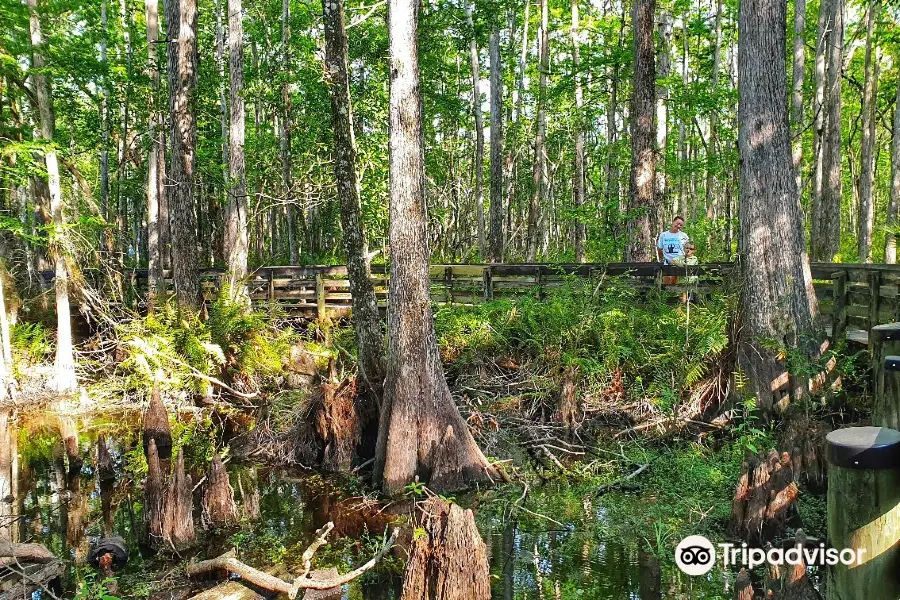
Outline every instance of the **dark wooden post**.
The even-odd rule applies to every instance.
[[[829,465],[827,507],[828,535],[830,546],[840,552],[849,549],[857,550],[857,561],[849,565],[842,562],[828,568],[827,600],[894,600],[900,597],[900,578],[896,577],[900,556],[900,453],[900,431],[879,427],[853,427],[830,432],[826,438],[826,454]]]
[[[544,280],[544,268],[540,264],[537,268],[537,272],[536,276],[538,293],[538,299],[542,301],[545,299]]]
[[[453,271],[452,266],[447,266],[445,269],[445,276],[446,300],[447,304],[453,304]]]
[[[879,271],[873,271],[869,273],[868,280],[870,297],[868,323],[870,331],[874,327],[879,324],[879,317],[881,302],[881,293],[882,273]]]
[[[846,272],[840,271],[832,274],[833,280],[833,299],[832,322],[832,339],[837,340],[844,335],[847,323],[846,306],[846,292],[847,276]]]
[[[274,272],[272,269],[268,269],[268,300],[270,304],[275,303],[275,293],[274,276]]]
[[[874,383],[874,398],[872,417],[873,425],[900,429],[900,355],[900,322],[875,326],[869,333],[869,341],[872,359],[872,367]]]
[[[489,301],[493,299],[493,291],[492,268],[488,266],[483,269],[484,295],[484,300]]]

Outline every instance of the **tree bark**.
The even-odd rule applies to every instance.
[[[330,90],[332,120],[334,139],[334,169],[341,211],[344,247],[347,254],[348,275],[352,301],[353,323],[357,339],[360,372],[369,390],[380,399],[384,381],[384,336],[372,281],[368,252],[368,242],[362,213],[357,166],[357,153],[353,121],[353,111],[349,85],[347,52],[348,42],[346,33],[343,0],[322,0],[324,21],[326,81]]]
[[[825,18],[827,33],[825,48],[825,73],[823,102],[822,106],[824,115],[823,134],[821,142],[822,162],[822,174],[820,199],[813,218],[811,259],[821,261],[831,261],[840,249],[840,229],[842,184],[841,175],[841,89],[842,67],[843,25],[843,0],[824,0],[820,9],[826,11]]]
[[[866,45],[864,75],[864,89],[862,105],[862,132],[860,166],[860,190],[858,248],[859,262],[872,263],[872,240],[874,225],[874,204],[876,125],[878,62],[876,44],[874,37],[876,17],[880,10],[880,1],[873,0],[868,8]]]
[[[657,160],[656,183],[657,202],[660,207],[659,218],[653,227],[659,228],[664,226],[662,212],[666,209],[667,187],[666,158],[668,139],[668,114],[669,92],[668,87],[663,83],[658,83],[656,87],[656,122],[657,126],[656,135]],[[662,9],[657,24],[657,31],[660,43],[656,65],[657,83],[669,77],[671,70],[671,44],[673,29],[673,18],[669,11]]]
[[[30,30],[34,69],[33,80],[40,125],[39,130],[40,137],[46,144],[44,151],[47,171],[50,197],[50,211],[53,225],[50,235],[50,251],[55,263],[55,287],[57,322],[57,342],[54,375],[48,385],[60,394],[71,393],[77,386],[74,357],[68,285],[69,275],[66,257],[68,251],[65,228],[65,219],[57,153],[54,144],[55,122],[50,82],[40,70],[44,67],[43,42],[37,0],[28,0],[30,19]]]
[[[898,86],[895,102],[891,148],[891,182],[886,224],[888,231],[886,236],[885,263],[896,264],[897,258],[897,238],[898,210],[900,206],[900,86]]]
[[[491,596],[489,566],[486,546],[479,533],[471,510],[465,510],[457,504],[451,504],[440,498],[435,497],[426,501],[422,507],[424,516],[422,525],[425,532],[414,541],[404,577],[401,600],[489,600]]]
[[[418,56],[418,0],[389,0],[390,92],[389,119],[391,273],[389,315],[389,359],[379,427],[374,479],[389,496],[398,494],[417,477],[434,490],[459,489],[484,478],[494,471],[475,443],[449,392],[438,351],[431,307],[428,267],[429,258],[424,191],[424,150]]]
[[[786,98],[787,88],[784,58],[786,49],[786,0],[746,0],[740,5],[738,66],[739,72],[739,92],[740,214],[741,232],[739,249],[744,281],[741,304],[743,325],[739,359],[764,412],[772,412],[776,395],[781,395],[789,382],[784,381],[785,367],[767,341],[774,340],[781,346],[813,357],[816,352],[814,318],[817,308],[805,245],[805,236],[792,163]]]
[[[286,216],[289,251],[289,258],[292,265],[299,264],[299,248],[296,233],[296,225],[295,208],[293,202],[293,187],[291,161],[291,113],[292,105],[289,84],[286,79],[281,85],[281,113],[280,144],[282,168],[282,182],[284,190],[284,200],[286,204]],[[282,9],[282,30],[283,62],[284,74],[289,73],[291,69],[290,64],[291,57],[290,46],[291,31],[290,26],[290,0],[283,0]]]
[[[159,97],[160,78],[157,60],[157,45],[159,30],[158,0],[145,0],[145,8],[148,49],[148,68],[151,85],[151,90],[148,99],[150,148],[148,155],[147,185],[148,233],[148,309],[151,313],[158,302],[165,294],[165,282],[163,276],[163,264],[160,243],[160,196],[165,193],[164,187],[160,186],[159,166],[164,160],[162,138],[159,131],[160,117],[156,104]]]
[[[528,222],[526,252],[528,263],[536,260],[541,237],[540,224],[540,214],[547,195],[546,137],[546,121],[547,79],[549,68],[549,37],[548,33],[549,19],[548,0],[538,0],[541,16],[541,24],[538,31],[539,51],[539,94],[537,103],[536,128],[534,147],[533,178],[533,189],[528,211]]]
[[[466,8],[468,24],[472,31],[472,38],[470,42],[470,60],[472,73],[473,105],[475,124],[476,151],[475,158],[475,180],[474,195],[477,223],[478,246],[480,255],[485,256],[487,248],[485,230],[485,222],[483,198],[484,137],[481,98],[480,65],[473,15],[473,6],[469,3]]]
[[[718,110],[713,110],[710,115],[709,128],[709,139],[707,147],[706,200],[706,217],[712,221],[718,218],[718,202],[716,169],[718,158]],[[717,0],[715,24],[715,46],[713,60],[712,85],[714,94],[718,94],[718,86],[721,60],[722,38],[722,23],[723,11],[722,0]]]
[[[573,183],[574,202],[576,213],[576,217],[574,225],[574,238],[575,260],[580,263],[585,262],[585,225],[581,215],[585,200],[585,146],[582,78],[580,70],[579,6],[579,0],[571,0],[571,29],[573,72],[575,87],[575,107],[576,111]]]
[[[650,260],[653,241],[651,226],[657,215],[655,191],[655,161],[656,155],[654,146],[656,135],[654,119],[655,97],[655,63],[654,30],[655,0],[636,0],[634,6],[634,77],[631,120],[632,128],[632,155],[627,242],[624,258],[625,262],[641,262]]]
[[[490,163],[491,171],[490,194],[490,226],[488,258],[490,262],[502,262],[504,237],[503,227],[504,205],[503,193],[504,189],[503,138],[503,109],[502,70],[500,50],[500,37],[499,30],[494,27],[490,39],[490,129],[491,133],[490,142]]]
[[[228,0],[228,16],[229,22],[228,33],[230,88],[229,159],[229,182],[223,239],[228,273],[229,291],[233,300],[249,304],[245,281],[247,276],[248,267],[249,243],[247,229],[247,194],[245,178],[245,156],[244,152],[245,116],[243,91],[244,85],[243,63],[244,59],[243,46],[242,0]]]
[[[198,253],[194,199],[194,171],[197,135],[194,96],[197,79],[197,0],[166,0],[166,14],[168,41],[168,64],[171,151],[171,160],[169,172],[169,207],[173,216],[170,220],[172,251],[172,269],[177,302],[180,309],[189,312],[198,312],[200,303],[200,285],[197,259]]]
[[[109,138],[109,126],[108,107],[109,89],[107,84],[108,78],[108,56],[107,52],[108,34],[108,0],[103,0],[101,4],[101,23],[102,33],[100,43],[100,56],[101,68],[104,69],[103,76],[103,85],[100,111],[101,125],[101,147],[100,170],[101,208],[103,218],[107,220],[110,218],[109,207],[109,154],[108,150]]]
[[[791,114],[792,134],[794,138],[792,159],[795,171],[795,176],[798,193],[802,194],[802,140],[801,136],[803,129],[803,86],[805,78],[805,56],[806,0],[794,0],[794,40],[793,63],[793,76]]]
[[[814,65],[815,87],[813,102],[813,148],[814,158],[813,177],[810,206],[810,225],[816,223],[819,216],[823,183],[823,142],[825,131],[825,116],[824,107],[826,66],[825,68],[826,41],[828,36],[826,15],[827,9],[827,1],[820,2],[817,20],[817,41]],[[813,251],[815,232],[811,228],[810,237],[810,249],[811,257],[815,257]]]
[[[527,65],[529,17],[531,2],[526,0],[522,32],[521,43],[516,80],[516,86],[512,92],[512,112],[509,129],[505,143],[507,147],[505,166],[507,214],[506,226],[506,244],[511,244],[514,238],[514,231],[512,218],[514,206],[516,205],[516,176],[518,160],[518,148],[521,130],[520,121],[525,88],[525,69]],[[510,34],[512,40],[513,31],[511,27]]]

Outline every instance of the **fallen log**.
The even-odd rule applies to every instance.
[[[51,590],[52,582],[57,579],[65,573],[65,564],[60,560],[55,559],[51,561],[41,564],[37,570],[31,571],[27,566],[15,568],[12,564],[6,566],[22,578],[11,587],[0,594],[0,600],[20,600],[24,598],[31,598],[34,592],[40,590]]]
[[[187,575],[191,577],[214,570],[224,570],[240,577],[251,584],[260,588],[286,594],[290,599],[294,600],[301,589],[327,590],[341,586],[355,579],[373,567],[392,547],[398,534],[398,529],[394,529],[391,536],[387,539],[378,553],[366,563],[346,574],[327,578],[313,578],[310,569],[311,559],[316,550],[325,543],[327,534],[334,528],[334,523],[330,522],[316,532],[317,537],[300,558],[304,563],[304,571],[292,581],[288,581],[245,564],[237,559],[233,550],[212,559],[189,564],[186,568]]]
[[[46,547],[41,544],[31,543],[14,543],[4,539],[0,539],[0,567],[10,563],[21,562],[48,563],[57,559]]]

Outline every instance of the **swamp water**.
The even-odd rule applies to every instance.
[[[85,561],[92,543],[104,535],[120,535],[129,547],[130,559],[117,578],[117,598],[181,598],[216,583],[212,580],[190,582],[181,568],[187,560],[212,558],[233,547],[244,562],[263,569],[281,562],[293,570],[316,529],[331,520],[336,525],[327,545],[317,552],[313,568],[337,567],[342,573],[367,560],[376,551],[389,524],[414,509],[411,500],[378,504],[359,480],[329,480],[304,471],[287,471],[229,461],[227,466],[241,513],[244,501],[258,492],[260,519],[252,522],[244,517],[239,525],[225,531],[203,532],[199,517],[199,481],[212,454],[222,447],[234,422],[213,422],[201,412],[181,414],[173,428],[173,438],[184,451],[187,468],[195,483],[194,502],[198,543],[179,557],[171,552],[149,553],[141,542],[144,463],[139,413],[61,417],[55,413],[19,417],[12,429],[14,493],[5,498],[0,522],[14,541],[41,543],[68,563],[60,598],[106,598],[100,578]],[[715,570],[706,577],[690,578],[676,569],[669,546],[654,539],[652,522],[628,535],[611,535],[604,523],[609,517],[608,504],[622,500],[612,493],[599,498],[575,497],[563,484],[531,488],[526,501],[520,503],[521,485],[509,494],[498,492],[456,498],[462,506],[472,506],[490,558],[493,597],[504,599],[599,599],[728,598],[728,575]],[[385,600],[399,598],[407,549],[400,544],[375,569],[344,588],[344,599]],[[98,482],[97,447],[102,435],[113,459],[116,481]],[[655,544],[661,548],[658,559],[650,549]],[[51,598],[49,594],[36,593],[34,598]]]

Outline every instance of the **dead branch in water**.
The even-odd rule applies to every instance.
[[[261,588],[285,594],[293,600],[301,589],[325,590],[341,586],[357,578],[370,569],[391,549],[400,530],[395,528],[378,553],[371,559],[359,567],[343,575],[328,579],[319,579],[308,577],[312,557],[316,550],[326,542],[325,538],[335,525],[330,522],[316,532],[316,538],[303,554],[304,571],[291,582],[279,578],[249,566],[236,558],[234,549],[216,558],[189,564],[186,568],[187,575],[191,577],[214,570],[225,570]]]
[[[601,495],[620,487],[628,481],[636,477],[650,466],[651,463],[645,463],[629,474],[613,482],[599,487],[596,492],[597,495]]]

